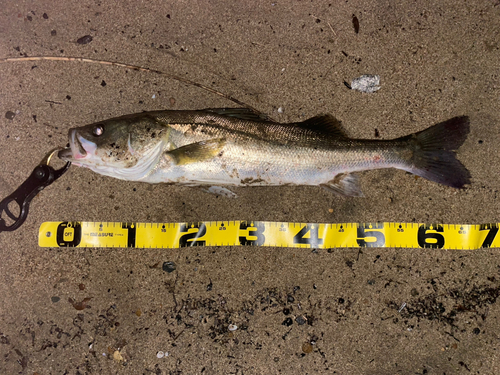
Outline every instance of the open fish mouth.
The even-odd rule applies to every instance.
[[[68,161],[76,161],[89,158],[96,150],[96,144],[93,142],[87,140],[81,136],[77,134],[76,129],[71,129],[69,133],[69,141],[70,147],[59,151],[58,156],[62,159]]]

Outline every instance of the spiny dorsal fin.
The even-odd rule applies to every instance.
[[[270,120],[267,115],[262,113],[258,113],[247,108],[210,108],[203,111],[215,113],[219,115],[225,116],[251,121],[269,122]]]
[[[341,126],[341,122],[333,116],[329,115],[322,115],[320,116],[316,116],[297,124],[300,128],[311,130],[315,132],[339,138],[348,138]]]
[[[167,152],[166,151],[166,155],[171,156],[174,161],[177,165],[183,165],[202,161],[210,159],[216,156],[221,151],[227,141],[223,138],[218,138],[186,145]]]

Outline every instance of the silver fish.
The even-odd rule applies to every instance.
[[[86,167],[100,174],[126,180],[153,183],[169,183],[193,186],[250,186],[317,185],[346,196],[362,196],[356,177],[351,172],[387,168],[397,168],[447,186],[461,188],[470,182],[470,173],[456,157],[455,152],[465,140],[469,132],[469,117],[456,117],[437,124],[417,133],[391,140],[350,139],[341,127],[340,122],[330,115],[318,116],[299,123],[283,124],[270,121],[246,109],[234,109],[211,109],[192,111],[155,111],[124,116],[69,130],[69,148],[59,152],[59,157],[76,165]]]

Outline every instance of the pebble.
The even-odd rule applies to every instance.
[[[309,343],[307,342],[302,345],[302,351],[305,353],[311,353],[313,349],[312,345]]]
[[[123,361],[124,359],[120,352],[117,349],[113,354],[113,359],[117,361]]]
[[[296,317],[295,321],[296,321],[298,325],[303,325],[305,324],[307,320],[303,316],[299,316],[297,317]]]
[[[90,43],[93,40],[92,36],[88,35],[85,35],[77,40],[77,43],[80,44],[86,44]]]
[[[176,266],[174,262],[170,261],[166,261],[168,262],[164,262],[162,266],[163,271],[168,272],[166,273],[171,273],[176,270]]]
[[[352,80],[351,85],[351,89],[366,93],[373,93],[377,91],[381,88],[380,85],[380,76],[376,75],[363,75],[359,77]]]

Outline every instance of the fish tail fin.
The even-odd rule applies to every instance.
[[[465,184],[469,184],[471,176],[469,172],[461,162],[456,157],[455,151],[465,142],[470,129],[468,116],[456,117],[432,126],[420,132],[402,138],[407,140],[412,139],[414,145],[412,165],[407,171],[432,181],[455,188],[463,188]]]

